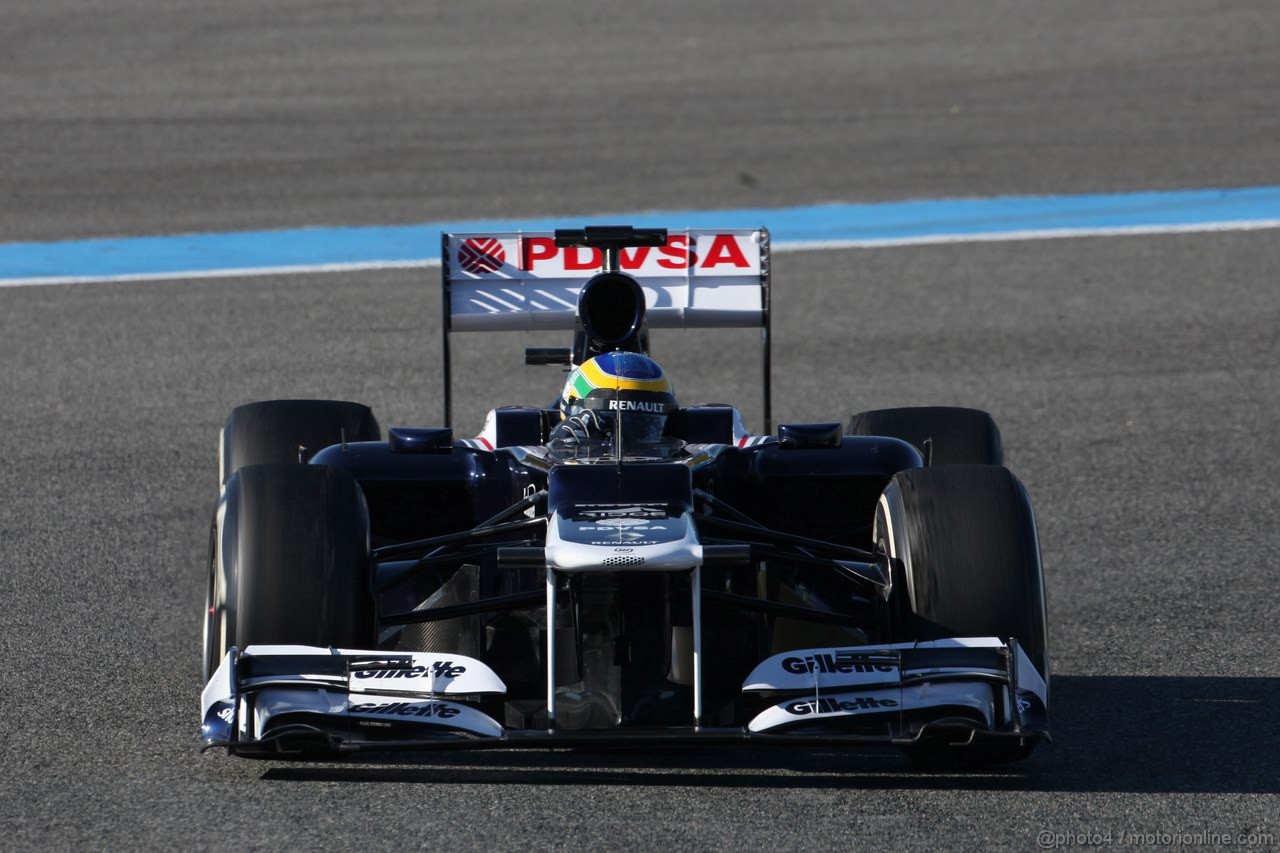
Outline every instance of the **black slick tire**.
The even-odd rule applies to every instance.
[[[972,464],[989,465],[1003,465],[1003,453],[1000,433],[992,417],[985,411],[956,407],[907,407],[866,411],[853,416],[847,428],[848,435],[874,435],[894,437],[914,445],[926,458],[929,465]]]
[[[368,513],[363,494],[351,474],[328,466],[294,465],[255,465],[242,468],[227,481],[217,514],[213,538],[204,644],[205,677],[207,681],[232,645],[242,650],[254,644],[290,644],[372,649],[377,640],[372,592]]]
[[[1047,684],[1049,680],[1049,657],[1043,573],[1034,515],[1025,488],[1009,470],[999,466],[953,465],[903,471],[896,474],[878,504],[874,536],[903,568],[906,600],[900,609],[908,623],[899,627],[901,639],[921,640],[962,637],[1015,638]],[[1015,760],[1029,754],[1035,742],[1028,741],[957,748],[922,742],[911,752],[918,763],[929,765],[983,765]]]
[[[376,441],[381,439],[381,429],[370,408],[358,403],[324,400],[273,400],[247,404],[234,408],[223,426],[219,450],[220,482],[225,482],[234,472],[248,465],[274,463],[298,463],[300,448],[313,452],[341,442]]]

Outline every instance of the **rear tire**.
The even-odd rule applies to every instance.
[[[215,523],[205,635],[205,676],[207,681],[232,645],[242,650],[253,644],[292,644],[372,649],[377,639],[371,580],[368,513],[360,486],[348,472],[326,466],[256,465],[241,468],[227,481]]]
[[[256,464],[298,463],[299,448],[304,447],[313,452],[341,442],[374,441],[381,440],[381,429],[370,408],[358,403],[323,400],[274,400],[246,404],[233,409],[222,430],[220,450],[220,483],[243,467]]]
[[[846,432],[851,435],[876,435],[893,437],[906,441],[919,449],[930,465],[975,464],[982,465],[1003,465],[1003,453],[1000,433],[992,417],[986,412],[974,409],[954,407],[909,407],[867,411],[853,416]],[[931,445],[926,453],[926,440]]]
[[[903,639],[928,640],[955,637],[1015,638],[1048,686],[1049,659],[1043,575],[1035,520],[1027,491],[1011,472],[999,466],[956,465],[899,471],[886,489],[877,511],[874,537],[905,568],[907,625],[902,626]],[[961,748],[923,741],[910,751],[918,763],[934,766],[983,765],[1019,759],[1030,753],[1037,741],[1029,740],[1014,744],[984,744]]]

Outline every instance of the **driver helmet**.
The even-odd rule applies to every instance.
[[[673,385],[657,362],[642,353],[615,351],[596,356],[571,370],[559,402],[562,419],[581,417],[585,412],[608,435],[612,435],[620,411],[623,445],[654,442],[661,438],[669,415],[677,406]]]

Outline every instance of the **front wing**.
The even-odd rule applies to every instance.
[[[773,743],[832,742],[906,744],[937,738],[960,745],[995,740],[1048,740],[1048,686],[1014,640],[967,638],[899,644],[794,650],[761,661],[741,688],[764,706],[746,726],[711,727],[691,717],[688,727],[573,729],[550,727],[511,729],[496,721],[507,687],[481,660],[445,653],[361,651],[300,646],[251,646],[243,652],[231,649],[203,691],[201,751],[220,746],[235,754],[265,757],[402,748],[550,746],[674,741]]]

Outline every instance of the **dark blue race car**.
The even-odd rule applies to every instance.
[[[282,758],[404,748],[555,746],[670,742],[896,744],[924,764],[984,765],[1023,757],[1048,736],[1048,655],[1042,571],[1034,517],[1025,488],[1002,463],[1000,436],[989,414],[970,409],[935,407],[868,411],[841,422],[771,425],[769,243],[767,230],[677,231],[609,227],[578,230],[444,236],[444,425],[383,430],[367,406],[337,401],[281,400],[241,405],[227,419],[220,441],[221,492],[212,529],[205,632],[202,746],[244,756]],[[560,328],[574,331],[571,348],[527,350],[527,362],[562,365],[569,375],[554,405],[496,407],[477,436],[458,440],[451,430],[450,333]],[[681,405],[664,368],[649,357],[649,328],[760,327],[763,338],[764,430],[754,436],[731,405]]]

